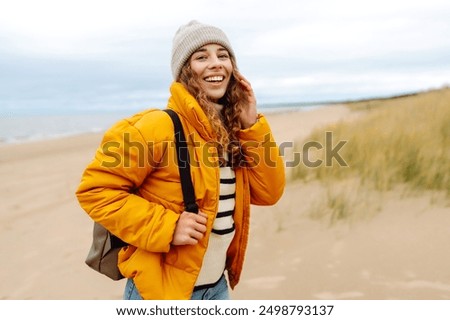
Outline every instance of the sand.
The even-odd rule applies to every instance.
[[[241,282],[232,293],[232,299],[450,299],[450,258],[448,246],[450,218],[449,209],[437,194],[429,192],[407,195],[397,189],[370,202],[378,208],[369,218],[331,226],[325,221],[311,218],[310,213],[323,196],[324,186],[317,183],[290,182],[280,203],[270,207],[252,207],[252,221],[248,252]],[[84,168],[91,159],[101,138],[100,134],[88,134],[72,137],[13,145],[0,145],[0,209],[1,299],[121,299],[125,281],[113,281],[89,269],[84,263],[91,241],[92,222],[79,206],[74,194]],[[314,110],[267,114],[277,142],[289,142],[304,137],[316,127],[342,120],[357,120],[358,116],[343,106],[337,105]],[[359,204],[358,208],[371,213],[370,207]]]

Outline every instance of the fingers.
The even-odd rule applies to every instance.
[[[249,81],[241,74],[237,71],[236,77],[245,92],[246,90],[247,97],[247,101],[243,102],[247,105],[243,109],[240,115],[240,123],[242,129],[246,129],[252,126],[257,122],[256,97],[254,93],[253,89]]]
[[[181,243],[177,244],[173,243],[176,245],[196,245],[198,242],[199,241],[193,238],[187,237],[186,236],[185,241],[184,241]]]
[[[241,85],[244,89],[246,91],[247,91],[249,101],[247,102],[251,105],[252,105],[256,104],[256,100],[254,92],[250,82],[243,76],[240,73],[239,76],[238,80]]]
[[[176,226],[172,242],[172,244],[177,245],[194,245],[198,243],[198,241],[202,239],[207,229],[206,225],[207,221],[207,215],[202,212],[200,212],[197,214],[189,212],[183,212],[180,216]]]
[[[249,81],[243,76],[240,74],[239,73],[239,77],[238,79],[239,83],[243,86],[245,90],[250,91],[252,91],[253,90],[251,85]]]
[[[207,215],[201,212],[197,213],[199,214],[194,214],[195,222],[192,226],[193,232],[192,230],[191,236],[195,239],[199,240],[203,238],[203,236],[207,229],[206,225],[207,221]]]
[[[195,221],[199,224],[205,227],[205,230],[203,231],[206,231],[207,215],[205,213],[201,212],[197,213],[199,214],[195,214]]]
[[[242,80],[241,78],[240,83],[244,88],[246,90],[250,92],[252,92],[253,89],[252,88],[250,83],[243,79]]]

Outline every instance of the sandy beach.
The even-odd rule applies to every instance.
[[[234,299],[450,299],[450,257],[448,253],[450,214],[439,194],[428,192],[407,194],[401,188],[374,197],[368,205],[359,204],[359,210],[370,212],[369,205],[377,206],[377,212],[361,220],[330,226],[327,222],[311,218],[310,211],[321,199],[324,189],[318,182],[290,182],[281,201],[273,207],[252,207],[252,223],[247,257],[241,282],[231,294]],[[83,169],[91,161],[102,134],[86,134],[66,138],[10,145],[0,145],[0,213],[1,299],[121,299],[125,281],[115,282],[89,269],[84,262],[91,243],[92,221],[78,205],[75,194]],[[267,114],[278,143],[303,139],[315,128],[342,120],[357,121],[359,115],[340,104],[313,110]]]

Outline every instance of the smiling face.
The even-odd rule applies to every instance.
[[[202,87],[206,94],[212,102],[218,102],[219,99],[223,97],[227,89],[233,70],[233,66],[230,57],[230,55],[226,49],[220,45],[214,44],[208,44],[198,49],[191,57],[189,62],[192,70],[199,78]]]

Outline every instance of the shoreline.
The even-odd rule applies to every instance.
[[[130,112],[104,113],[65,115],[50,115],[46,116],[34,115],[24,115],[15,117],[9,117],[8,122],[2,123],[0,118],[0,127],[5,126],[0,132],[0,146],[7,145],[20,144],[32,142],[40,142],[50,140],[61,139],[78,135],[103,133],[105,131],[116,122],[146,109],[136,111],[130,110]],[[299,106],[264,108],[259,110],[259,112],[268,115],[301,111],[311,111],[322,108],[328,107],[328,105],[318,105],[316,106]],[[39,126],[43,122],[46,127],[47,132],[38,131],[34,128],[36,121]],[[16,132],[18,128],[28,134],[19,133],[11,134],[11,132]],[[69,130],[63,125],[68,122]],[[85,119],[88,123],[82,123]]]

